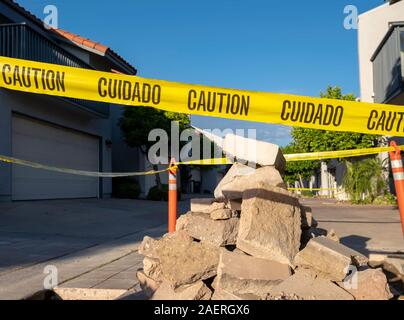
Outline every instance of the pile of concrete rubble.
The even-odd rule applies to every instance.
[[[258,142],[262,159],[254,159],[258,169],[238,163],[234,164],[216,188],[214,199],[192,199],[191,211],[177,219],[177,232],[163,236],[159,241],[145,236],[139,250],[144,257],[144,267],[137,275],[144,293],[149,299],[158,300],[281,300],[285,299],[300,300],[325,299],[342,300],[365,299],[393,299],[382,262],[370,265],[367,257],[341,244],[336,234],[319,228],[309,209],[301,205],[298,198],[288,192],[281,176],[285,166],[284,156],[276,145]],[[398,275],[403,274],[403,270],[395,270]]]

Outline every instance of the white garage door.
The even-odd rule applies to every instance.
[[[95,137],[27,118],[14,115],[12,125],[12,152],[14,157],[53,166],[93,171],[99,171],[99,140]],[[29,168],[13,164],[12,175],[12,200],[54,199],[77,198],[86,198],[97,197],[99,193],[99,183],[98,178],[84,177]]]

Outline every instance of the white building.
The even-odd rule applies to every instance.
[[[360,82],[361,100],[365,102],[370,102],[400,105],[404,105],[404,1],[400,0],[391,0],[380,6],[359,16],[358,31],[359,65],[360,77]],[[404,144],[404,139],[400,137],[387,137],[386,141],[393,139],[399,144]],[[381,160],[387,160],[389,154],[385,153],[380,155]],[[392,179],[390,179],[390,187],[393,191],[394,185]],[[385,161],[387,167],[389,161]]]
[[[404,16],[404,1],[400,0],[391,0],[371,10],[360,15],[358,21],[358,41],[360,93],[360,100],[364,102],[404,105]],[[325,190],[320,193],[326,196],[335,196],[343,199],[347,197],[342,191],[341,187],[345,169],[343,164],[334,160],[327,166],[324,162],[321,168],[321,187],[325,189],[340,188],[336,193],[330,190]],[[404,139],[395,137],[395,140],[400,144],[404,144]],[[388,154],[380,154],[381,160],[387,159]]]
[[[361,101],[366,102],[371,102],[395,104],[404,104],[403,79],[404,67],[402,63],[404,48],[404,1],[398,0],[391,0],[380,6],[360,15],[358,25],[358,46]]]

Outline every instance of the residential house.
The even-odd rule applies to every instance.
[[[122,111],[120,106],[82,100],[45,96],[0,89],[0,154],[37,162],[53,166],[95,171],[136,171],[139,167],[139,156],[137,150],[128,148],[122,139],[117,123]],[[57,64],[80,68],[135,75],[136,69],[110,48],[99,43],[59,29],[47,29],[39,19],[12,0],[0,0],[0,55],[4,56]],[[88,198],[110,197],[111,193],[111,179],[90,178],[46,171],[15,165],[0,163],[0,201],[21,200]]]
[[[404,43],[404,1],[400,0],[392,0],[359,16],[358,31],[358,39],[360,78],[361,101],[366,102],[370,102],[396,104],[404,104],[403,79],[403,72],[404,68],[401,62],[403,57]]]
[[[358,28],[358,37],[360,80],[361,100],[364,102],[370,102],[400,105],[404,105],[404,1],[400,0],[389,0],[384,4],[359,16]],[[384,162],[388,168],[388,153],[379,155]],[[404,138],[400,137],[394,137],[394,140],[399,144],[404,144]],[[390,187],[393,188],[392,178],[390,180]],[[385,137],[387,141],[393,137]]]
[[[358,45],[359,61],[360,101],[365,102],[404,105],[404,1],[400,0],[390,0],[375,8],[360,15],[358,21]],[[345,166],[340,162],[334,159],[329,164],[323,163],[321,169],[321,187],[326,189],[335,188],[340,188],[339,192],[336,193],[330,190],[326,190],[322,191],[322,195],[334,195],[340,198],[347,198],[341,188],[345,170]],[[388,166],[388,153],[379,155],[380,159]],[[398,144],[404,144],[404,138],[394,137]],[[386,144],[390,137],[386,137],[385,142]]]

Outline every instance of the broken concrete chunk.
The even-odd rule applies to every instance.
[[[297,254],[294,261],[295,265],[314,269],[323,276],[334,281],[342,281],[346,276],[349,271],[349,266],[353,264],[359,267],[360,266],[367,263],[367,258],[355,251],[343,245],[324,237],[318,237],[310,240],[304,249]]]
[[[187,245],[192,243],[193,239],[189,234],[184,231],[177,231],[173,233],[168,233],[164,235],[161,239],[156,242],[155,247],[156,249],[169,243],[171,244],[173,243],[177,243],[181,245]]]
[[[340,242],[339,238],[333,229],[328,230],[320,228],[314,227],[310,227],[309,229],[305,229],[305,228],[302,229],[301,246],[301,250],[306,246],[309,241],[313,238],[324,236],[325,237],[336,242]]]
[[[212,291],[201,281],[196,281],[198,282],[192,284],[181,286],[174,290],[169,283],[163,282],[160,286],[156,291],[150,300],[210,300],[212,295]]]
[[[122,296],[127,290],[121,289],[109,289],[87,288],[61,288],[57,287],[53,289],[54,294],[52,298],[58,300],[85,300],[89,301],[100,300],[115,300]],[[40,299],[43,300],[47,300],[46,297],[41,296]]]
[[[143,270],[146,276],[147,276],[157,281],[160,281],[161,279],[162,274],[161,267],[159,260],[155,258],[151,258],[146,256],[143,260]]]
[[[331,229],[327,231],[326,238],[327,238],[336,242],[340,242],[340,238],[339,237],[335,231],[334,229]]]
[[[236,177],[231,181],[227,183],[222,185],[222,192],[224,196],[227,200],[233,200],[242,199],[243,192],[247,190],[255,189],[259,183],[263,183],[268,186],[281,188],[286,189],[286,187],[280,174],[274,167],[263,167],[258,169],[253,173],[249,175]]]
[[[185,229],[188,224],[189,224],[190,216],[196,213],[192,212],[187,212],[187,213],[182,215],[177,219],[176,224],[176,230],[177,232],[180,231],[186,232]]]
[[[237,241],[237,248],[253,256],[291,265],[295,256],[298,252],[300,246],[301,228],[301,217],[300,206],[297,198],[293,197],[288,191],[262,183],[257,184],[255,189],[248,190],[243,195],[242,210]]]
[[[203,213],[207,213],[209,214],[215,211],[225,209],[226,204],[223,202],[214,202],[208,207],[206,209]]]
[[[138,249],[139,254],[150,257],[156,256],[154,251],[155,245],[157,242],[158,241],[148,236],[144,236],[143,240]]]
[[[223,141],[223,150],[228,158],[232,158],[239,162],[251,164],[257,164],[261,166],[274,166],[278,170],[283,173],[286,166],[286,161],[279,146],[267,142],[255,140],[232,134],[227,134]]]
[[[136,275],[140,285],[140,286],[145,294],[149,299],[159,287],[160,286],[160,282],[153,279],[147,276],[143,271],[139,270]]]
[[[216,289],[218,290],[215,290],[212,296],[212,300],[220,301],[221,300],[231,300],[229,301],[238,300],[260,300],[260,298],[252,294],[239,294],[231,293],[225,290],[221,289]]]
[[[177,230],[184,230],[192,237],[201,241],[217,246],[222,246],[236,244],[238,230],[239,220],[238,218],[232,218],[225,220],[212,220],[209,215],[191,212],[180,217],[177,222]]]
[[[382,266],[384,262],[385,259],[387,258],[386,255],[380,254],[375,254],[371,253],[370,255],[369,253],[369,260],[368,265],[372,268],[377,268]]]
[[[192,198],[190,201],[190,211],[195,212],[203,212],[216,200],[213,198]]]
[[[227,184],[233,181],[236,177],[249,175],[255,172],[255,168],[250,167],[239,163],[234,163],[227,173],[219,183],[216,188],[214,192],[214,195],[217,200],[225,200],[224,196],[222,192],[222,187]]]
[[[394,256],[388,256],[380,254],[370,254],[369,257],[369,266],[373,268],[381,267],[386,271],[391,274],[395,277],[394,281],[399,280],[400,280],[404,281],[404,257]]]
[[[302,229],[309,229],[313,227],[317,227],[318,223],[317,222],[314,218],[310,207],[301,206],[302,220]]]
[[[174,288],[187,284],[190,284],[200,280],[208,279],[216,275],[219,258],[219,249],[211,245],[205,243],[193,241],[184,231],[178,231],[170,235],[166,236],[159,240],[155,247],[156,255],[160,262],[162,274],[162,279]]]
[[[193,212],[196,212],[201,213],[210,214],[215,211],[220,210],[225,208],[226,204],[223,202],[214,202],[209,205],[202,207],[201,205],[197,206],[199,207],[199,210],[196,210],[194,205],[192,210],[191,208],[192,213]]]
[[[398,278],[404,281],[404,258],[399,258],[387,257],[384,261],[383,265],[383,269],[393,274]]]
[[[219,209],[210,213],[210,218],[214,220],[226,220],[232,218],[233,214],[232,210],[228,209]]]
[[[257,258],[243,254],[234,253],[226,250],[222,250],[219,262],[216,281],[218,290],[223,290],[230,293],[238,295],[243,294],[251,294],[258,297],[265,298],[269,289],[291,276],[291,270],[289,265],[276,262],[269,260]]]
[[[290,277],[280,284],[270,289],[269,297],[277,297],[282,296],[291,297],[295,297],[295,300],[299,299],[308,300],[354,300],[353,296],[343,289],[329,280],[316,276],[314,273],[307,270],[303,270],[299,269],[294,275]]]
[[[295,294],[286,294],[282,293],[274,296],[270,294],[267,295],[266,300],[304,300],[304,299],[300,297]]]
[[[213,280],[211,284],[211,286],[215,291],[217,288],[218,280],[217,275]]]
[[[326,239],[327,239],[335,243],[337,247],[339,247],[341,251],[340,252],[348,256],[351,256],[352,260],[352,264],[358,268],[367,266],[368,264],[368,258],[359,252],[348,247],[335,241],[335,240],[330,238],[329,236],[333,230],[331,229],[327,235]],[[318,241],[325,243],[323,239],[323,237],[320,237]]]
[[[393,296],[390,291],[386,276],[381,269],[367,269],[367,270],[355,272],[349,282],[339,283],[340,286],[353,295],[356,300],[390,300]]]

